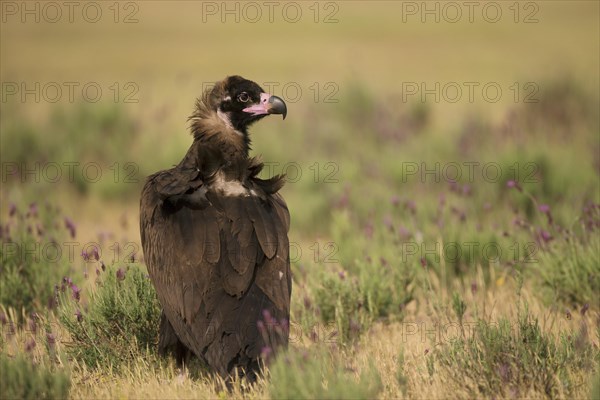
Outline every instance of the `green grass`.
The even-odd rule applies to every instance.
[[[61,370],[43,365],[36,365],[33,359],[26,354],[19,353],[13,359],[4,353],[0,354],[0,385],[2,392],[2,397],[9,399],[63,399],[68,397],[70,386],[71,384],[69,374]]]
[[[433,367],[434,374],[439,373],[446,375],[461,394],[470,397],[484,397],[499,396],[503,397],[541,396],[551,398],[576,397],[585,383],[580,372],[592,370],[598,355],[588,338],[587,327],[576,333],[561,332],[557,337],[543,332],[537,317],[532,316],[526,308],[515,323],[503,318],[497,321],[479,319],[474,327],[466,328],[468,337],[460,338],[438,349]]]
[[[566,238],[558,238],[562,241],[548,251],[540,253],[540,262],[534,265],[532,273],[538,275],[537,279],[546,296],[549,303],[557,302],[579,308],[585,305],[597,304],[600,287],[600,246],[597,238],[592,238],[589,243],[584,244],[567,236]]]
[[[440,141],[415,104],[400,113],[377,114],[374,110],[390,106],[362,86],[339,111],[313,124],[331,125],[330,136],[309,135],[315,151],[299,154],[293,165],[303,174],[288,181],[284,194],[291,208],[294,244],[297,256],[293,261],[295,287],[292,301],[293,343],[308,345],[307,349],[292,349],[270,368],[271,381],[259,384],[254,393],[269,393],[273,397],[367,397],[413,393],[422,381],[440,379],[439,393],[445,394],[465,376],[466,388],[459,397],[490,396],[497,391],[504,396],[534,394],[553,397],[579,394],[594,370],[598,351],[577,335],[541,328],[536,315],[500,316],[496,325],[485,324],[490,320],[478,319],[472,336],[437,349],[414,374],[406,373],[407,363],[398,363],[386,373],[363,362],[359,372],[340,370],[338,366],[351,361],[365,339],[377,326],[402,323],[428,310],[461,324],[473,317],[471,307],[462,294],[473,282],[486,291],[517,275],[544,302],[575,310],[585,308],[589,319],[600,311],[594,297],[599,287],[597,178],[588,144],[598,142],[593,137],[596,114],[580,111],[588,96],[574,89],[566,92],[556,108],[575,103],[566,116],[547,115],[546,111],[517,106],[512,111],[534,141],[547,128],[548,118],[558,118],[551,125],[579,132],[573,145],[583,150],[577,158],[565,153],[563,138],[558,134],[538,146],[516,147],[516,141],[504,141],[501,127],[485,119],[474,125],[465,118],[465,130],[453,132]],[[5,219],[3,255],[7,260],[1,280],[4,307],[54,316],[45,306],[56,300],[55,291],[59,294],[58,322],[66,334],[65,349],[75,377],[108,374],[125,379],[124,371],[138,368],[142,359],[148,374],[174,374],[172,363],[155,354],[160,306],[142,265],[119,261],[104,270],[96,259],[71,262],[62,258],[55,263],[11,256],[7,251],[10,241],[27,245],[67,239],[79,219],[67,225],[63,215],[53,207],[41,208],[38,215],[20,208]],[[111,157],[140,156],[145,148],[133,146],[135,135],[107,147],[89,148],[98,131],[117,136],[135,126],[135,118],[116,108],[106,110],[83,107],[72,112],[58,111],[49,119],[49,129],[68,138],[82,131],[82,140],[72,140],[70,146],[48,145],[49,155],[65,160],[76,153],[107,163]],[[478,169],[473,177],[452,181],[442,177],[407,173],[407,166],[394,163],[400,145],[401,162],[413,162],[417,144],[432,144],[417,168],[429,168],[436,163],[492,162],[504,173],[492,180]],[[60,185],[77,196],[98,196],[109,199],[114,192],[125,201],[136,198],[140,184],[81,185],[77,180]],[[10,136],[18,150],[40,140],[31,153],[14,153],[14,159],[41,158],[48,139],[36,134]],[[375,125],[382,130],[361,139],[361,153],[348,153],[355,145],[343,142],[343,136]],[[185,368],[193,379],[208,383],[212,378],[194,362]],[[47,183],[18,194],[28,199],[36,191],[52,199],[55,187]],[[285,160],[286,147],[265,147],[267,160]],[[388,133],[399,123],[412,127],[407,138]],[[300,126],[291,125],[292,142],[302,147]],[[7,185],[9,195],[29,186],[12,181]],[[81,261],[93,275],[90,280],[75,267]],[[355,120],[356,110],[370,110],[366,121]],[[80,393],[99,393],[97,386],[84,386]],[[256,137],[258,149],[273,136]],[[103,242],[101,251],[111,251],[110,243]],[[526,335],[533,345],[525,345],[519,340]],[[329,343],[346,353],[339,357]],[[553,162],[566,157],[570,162],[564,165]],[[15,118],[15,126],[28,124]],[[543,110],[553,109],[546,100]]]
[[[156,353],[158,338],[158,329],[160,318],[160,308],[155,291],[145,270],[136,264],[122,266],[114,265],[101,272],[99,271],[94,287],[90,288],[89,293],[80,293],[80,289],[73,283],[64,282],[61,286],[60,304],[58,312],[59,319],[72,338],[67,352],[75,359],[92,368],[111,369],[119,370],[122,366],[142,355]],[[87,299],[81,300],[84,295]]]
[[[28,313],[39,312],[45,309],[52,309],[56,307],[55,286],[66,275],[70,272],[69,258],[64,243],[73,239],[67,226],[68,219],[61,214],[56,207],[49,204],[41,205],[32,202],[28,207],[12,205],[6,210],[2,220],[7,222],[1,225],[2,233],[2,246],[0,250],[0,257],[2,261],[0,285],[0,305],[18,310],[23,310]]]
[[[358,373],[348,366],[342,368],[336,367],[341,362],[326,349],[322,349],[312,349],[311,353],[301,349],[293,349],[278,357],[277,361],[269,368],[270,376],[269,393],[272,398],[281,399],[313,398],[324,399],[355,399],[374,398],[381,390],[381,380],[375,368],[371,367]],[[331,361],[329,357],[334,357]]]
[[[23,24],[12,20],[1,27],[2,82],[96,81],[106,92],[99,103],[72,102],[20,101],[18,94],[2,102],[0,153],[2,159],[0,301],[2,370],[21,383],[10,390],[29,388],[39,396],[82,398],[349,398],[598,397],[598,293],[600,289],[600,189],[597,2],[539,2],[539,24],[515,23],[506,2],[502,22],[421,23],[419,15],[401,24],[403,2],[339,2],[339,24],[313,23],[308,3],[302,5],[306,18],[294,25],[278,19],[273,24],[223,23],[217,18],[201,24],[202,4],[182,1],[167,11],[163,2],[141,2],[137,24],[87,23]],[[139,249],[136,218],[141,185],[146,175],[179,162],[191,142],[185,122],[204,83],[235,73],[263,83],[277,81],[276,96],[286,82],[296,82],[304,91],[298,102],[288,102],[288,119],[268,119],[252,127],[253,155],[262,154],[276,175],[292,164],[283,194],[291,212],[290,241],[294,244],[291,343],[288,353],[280,356],[256,384],[236,381],[231,391],[224,390],[223,382],[193,363],[183,368],[155,353],[159,306],[138,251],[136,264],[122,259],[107,261],[117,242]],[[498,82],[505,92],[500,102],[422,102],[418,95],[402,101],[403,82],[469,82]],[[55,241],[75,240],[76,257],[38,260],[13,248],[51,244]],[[139,88],[137,103],[114,102],[109,86],[133,81]],[[433,324],[450,324],[462,333],[455,341],[428,341]],[[537,84],[536,103],[514,102],[510,85]],[[63,163],[98,164],[103,176],[96,183],[77,167],[71,180]],[[108,269],[104,272],[98,260],[81,260],[80,245],[97,241]],[[62,179],[54,183],[43,169],[49,162],[62,166]],[[334,83],[336,103],[323,102],[327,83]],[[23,173],[37,162],[42,170],[39,180]],[[57,335],[56,348],[47,344],[46,331]],[[452,181],[450,165],[459,165],[461,176]],[[31,333],[31,321],[38,321],[44,329]],[[61,307],[55,309],[57,283]],[[29,208],[35,202],[37,217]]]

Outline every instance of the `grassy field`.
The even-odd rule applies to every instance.
[[[0,47],[0,155],[2,167],[0,198],[0,381],[3,398],[600,398],[600,45],[600,5],[592,1],[481,2],[471,10],[462,2],[275,2],[271,11],[266,3],[176,1],[102,2],[76,6],[71,16],[64,2],[31,2],[1,2]],[[202,89],[232,73],[252,79],[288,102],[288,119],[268,119],[253,127],[253,152],[267,161],[267,174],[288,173],[283,193],[290,209],[293,283],[290,349],[272,362],[264,378],[252,386],[236,381],[230,391],[196,362],[182,369],[156,353],[159,306],[145,270],[138,229],[139,194],[146,175],[179,162],[190,143],[186,120]]]

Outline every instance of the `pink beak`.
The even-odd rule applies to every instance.
[[[260,99],[259,103],[243,109],[244,112],[250,113],[253,115],[278,114],[282,114],[284,120],[287,114],[287,108],[285,102],[280,98],[276,96],[273,96],[267,93],[261,93]]]

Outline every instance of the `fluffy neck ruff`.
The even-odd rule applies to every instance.
[[[222,82],[216,85],[213,89],[207,89],[201,98],[197,99],[194,113],[188,118],[191,123],[191,132],[195,141],[218,143],[230,147],[237,152],[241,153],[244,157],[248,157],[248,153],[250,149],[250,140],[246,130],[236,130],[233,126],[227,114],[218,109],[219,102],[225,95],[225,90]]]

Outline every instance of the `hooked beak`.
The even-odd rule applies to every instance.
[[[267,93],[261,93],[260,101],[259,103],[243,109],[244,112],[250,113],[253,115],[276,114],[282,114],[284,120],[287,114],[287,108],[285,102],[280,98],[276,96],[273,96]]]

